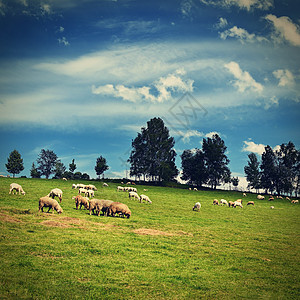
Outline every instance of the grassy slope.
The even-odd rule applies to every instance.
[[[277,200],[273,203],[256,200],[254,195],[248,195],[247,200],[254,200],[256,207],[233,208],[212,206],[213,198],[235,200],[241,197],[241,192],[203,191],[197,192],[170,188],[138,186],[139,193],[143,193],[144,188],[149,189],[146,193],[153,202],[152,206],[127,199],[127,193],[116,192],[116,184],[111,184],[109,188],[103,188],[99,182],[94,184],[99,188],[94,197],[124,202],[129,206],[132,212],[131,219],[90,216],[85,209],[76,211],[72,197],[77,191],[71,189],[72,181],[0,178],[0,298],[71,299],[75,298],[136,299],[150,298],[161,299],[231,298],[294,299],[299,298],[299,230],[299,205],[293,205],[285,200]],[[38,213],[38,199],[56,187],[63,190],[63,215]],[[27,195],[8,195],[9,185],[12,181],[21,183]],[[202,207],[200,212],[193,212],[192,207],[196,201],[201,201]],[[151,234],[160,233],[159,235],[142,235],[146,228],[152,230]],[[271,210],[269,205],[274,205],[275,209]]]

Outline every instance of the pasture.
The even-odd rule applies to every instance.
[[[233,208],[212,205],[213,199],[224,199],[233,201],[243,196],[240,192],[214,191],[191,191],[183,189],[137,185],[138,193],[148,195],[153,202],[151,205],[128,199],[128,192],[116,192],[117,184],[109,183],[109,187],[103,187],[101,182],[79,182],[87,184],[92,183],[99,189],[95,193],[95,198],[112,200],[122,202],[128,205],[132,212],[131,219],[91,215],[84,209],[76,210],[73,198],[79,191],[71,189],[72,183],[80,183],[75,181],[0,178],[0,299],[181,299],[300,299],[299,239],[300,225],[299,215],[300,209],[299,204],[292,204],[286,200],[257,200],[255,195],[248,194],[243,200],[244,208]],[[49,193],[52,188],[59,188],[63,191],[62,214],[38,213],[38,199]],[[21,184],[27,195],[8,195],[9,185],[13,182]],[[200,200],[202,206],[199,212],[192,211],[193,205]],[[250,200],[255,201],[255,206],[245,205]],[[275,208],[269,209],[272,204]]]

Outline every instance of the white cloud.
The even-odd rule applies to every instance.
[[[257,154],[262,155],[265,150],[265,145],[263,144],[256,144],[252,141],[243,141],[244,145],[242,151],[243,152],[252,152]]]
[[[228,8],[232,6],[236,6],[241,9],[249,11],[252,9],[254,9],[267,10],[273,7],[273,0],[199,0],[203,3],[207,5],[218,6],[226,8]]]
[[[255,153],[259,155],[262,155],[265,151],[265,149],[266,145],[262,144],[257,144],[252,141],[243,141],[244,145],[242,149],[242,152],[251,152]],[[276,145],[276,146],[272,148],[274,152],[279,150],[280,149],[280,145]]]
[[[256,82],[253,78],[247,71],[243,71],[240,67],[238,63],[231,61],[231,62],[224,65],[225,67],[236,79],[233,84],[238,90],[238,91],[242,93],[246,91],[244,90],[249,90],[260,93],[263,91],[263,87],[260,83]]]
[[[292,73],[287,69],[283,70],[284,69],[280,69],[275,71],[274,70],[273,74],[279,81],[278,86],[283,86],[281,87],[288,86],[293,86],[295,83],[294,77]]]
[[[63,38],[58,38],[58,40],[59,44],[63,44],[64,46],[68,46],[71,44],[67,41],[66,37],[61,37]]]
[[[223,32],[219,33],[221,38],[225,40],[228,37],[236,38],[240,40],[241,43],[248,42],[252,43],[256,41],[262,42],[260,41],[266,40],[264,37],[258,36],[254,34],[251,34],[246,30],[242,28],[239,28],[236,26],[233,27]]]
[[[213,26],[217,29],[221,29],[225,28],[228,24],[228,22],[226,18],[224,18],[220,17],[218,23]]]
[[[292,22],[292,21],[289,17],[283,16],[278,18],[274,15],[270,14],[265,17],[266,21],[267,19],[274,27],[275,33],[274,31],[273,37],[276,41],[280,42],[284,40],[288,41],[290,43],[295,46],[300,46],[300,39],[299,26],[298,26]]]
[[[100,95],[102,94],[120,98],[132,102],[142,101],[143,100],[155,102],[163,102],[171,98],[171,92],[193,92],[193,82],[195,81],[188,79],[184,80],[180,77],[186,74],[183,69],[178,69],[173,74],[169,74],[165,77],[160,78],[150,86],[145,86],[137,88],[133,87],[127,87],[123,85],[115,85],[109,84],[102,86],[96,87],[92,85],[92,93],[95,94]],[[156,90],[157,96],[150,93],[151,88]]]
[[[210,132],[206,134],[205,137],[210,138],[211,138],[215,135],[217,135],[221,136],[222,135],[218,132]]]
[[[190,142],[190,138],[193,137],[203,137],[204,135],[204,133],[202,132],[200,132],[196,130],[189,130],[185,132],[181,131],[178,131],[177,134],[180,134],[178,135],[182,136],[182,140],[184,143],[188,143]]]

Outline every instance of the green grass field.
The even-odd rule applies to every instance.
[[[72,183],[80,182],[56,180],[0,178],[0,299],[201,299],[300,299],[299,236],[299,204],[292,204],[286,200],[256,200],[256,195],[249,194],[244,200],[244,208],[231,208],[212,205],[213,198],[235,200],[242,197],[241,192],[209,191],[190,191],[185,189],[145,186],[137,186],[139,192],[148,195],[153,202],[151,205],[128,199],[128,193],[116,191],[117,184],[109,184],[109,188],[104,188],[100,182],[91,182],[98,187],[95,198],[108,199],[125,203],[131,208],[132,215],[130,219],[89,215],[87,210],[75,210],[75,204],[72,198],[78,191],[71,189]],[[60,188],[63,192],[63,214],[38,213],[38,199],[49,193],[52,188]],[[27,195],[8,195],[9,186],[13,181],[22,185]],[[200,201],[202,205],[201,212],[191,211],[194,203]],[[255,200],[255,206],[246,206],[246,201]],[[269,209],[272,204],[276,209]]]

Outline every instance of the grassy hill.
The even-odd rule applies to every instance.
[[[300,297],[299,288],[299,251],[300,239],[299,204],[292,204],[286,200],[276,200],[272,203],[265,200],[257,200],[255,196],[250,194],[244,199],[244,208],[231,208],[211,205],[214,198],[234,201],[242,196],[240,192],[210,191],[192,191],[165,187],[137,186],[139,194],[144,193],[153,201],[152,205],[128,199],[128,193],[116,191],[117,184],[112,183],[106,188],[99,182],[92,182],[98,188],[95,198],[119,201],[128,205],[132,212],[131,218],[127,219],[89,215],[87,210],[75,210],[75,204],[71,197],[78,193],[70,187],[75,181],[0,178],[0,299],[7,299],[198,299],[202,298],[227,299],[247,298],[252,299],[296,299]],[[38,213],[38,199],[49,193],[52,188],[60,188],[63,192],[63,215]],[[22,185],[27,195],[8,195],[9,185],[12,181]],[[194,203],[200,201],[202,205],[201,212],[191,211]],[[255,206],[246,206],[246,201],[255,200]],[[269,209],[272,204],[276,209]]]

